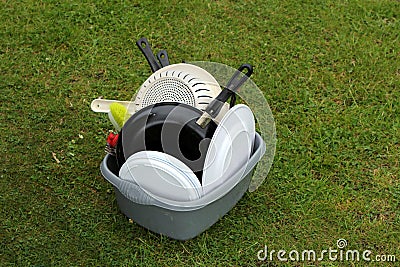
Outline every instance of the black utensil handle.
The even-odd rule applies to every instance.
[[[136,43],[139,48],[145,57],[149,64],[151,68],[152,72],[154,72],[160,69],[161,67],[158,63],[153,53],[150,45],[148,41],[145,37],[141,38],[140,38]]]
[[[225,94],[221,94],[217,96],[217,99],[221,101],[226,102],[230,95],[231,95],[237,91],[252,74],[253,73],[253,69],[252,65],[245,63],[247,64],[242,64],[237,70],[231,78],[227,84],[224,89],[228,91],[229,95],[227,98]],[[245,74],[244,75],[240,78],[241,74]]]
[[[236,103],[236,93],[233,93],[231,96],[230,102],[229,106],[230,104],[230,108],[232,108]]]
[[[170,65],[170,64],[167,51],[166,50],[162,50],[157,53],[157,57],[162,67],[166,67],[166,66]]]
[[[205,111],[214,119],[219,113],[223,105],[229,98],[235,94],[235,93],[244,83],[251,75],[253,72],[253,67],[249,64],[242,64],[234,74],[222,91],[219,94],[206,108]],[[245,74],[241,77],[240,79],[241,74]]]

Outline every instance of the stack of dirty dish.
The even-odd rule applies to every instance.
[[[184,63],[171,65],[165,64],[158,65],[153,53],[149,54],[150,46],[145,39],[140,39],[138,44],[154,72],[142,85],[133,101],[123,103],[132,113],[120,130],[114,153],[106,156],[101,165],[102,174],[115,188],[118,205],[123,213],[141,225],[153,231],[178,239],[188,239],[197,235],[212,225],[235,205],[247,189],[251,179],[252,170],[265,152],[265,144],[261,137],[256,133],[254,116],[250,108],[243,104],[234,104],[235,93],[246,81],[253,71],[248,63],[241,66],[222,89],[212,75],[200,67]],[[98,99],[96,104],[92,104],[92,109],[99,108],[107,102]],[[231,104],[225,103],[231,98]]]

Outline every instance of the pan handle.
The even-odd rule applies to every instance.
[[[231,99],[230,104],[230,108],[231,108],[235,105],[236,101],[236,92],[252,74],[253,72],[253,67],[249,64],[246,63],[241,65],[231,78],[227,84],[224,88],[225,90],[222,91],[216,98],[217,100],[221,102],[226,102],[230,96]],[[241,74],[245,74],[242,76],[241,78]],[[220,112],[218,111],[217,115]],[[242,71],[247,71],[245,72]]]
[[[149,64],[151,68],[152,72],[154,72],[160,69],[161,67],[158,63],[153,53],[150,45],[148,41],[145,37],[141,38],[140,38],[136,43],[139,48],[145,57]]]
[[[227,84],[217,97],[211,101],[211,102],[206,108],[203,115],[195,122],[203,128],[208,124],[210,120],[215,118],[219,113],[223,105],[229,98],[235,94],[238,89],[242,86],[253,73],[253,67],[249,64],[242,64],[235,72]],[[232,101],[236,101],[233,98]]]
[[[252,74],[253,72],[253,67],[249,64],[242,64],[235,72],[234,74],[228,82],[227,84],[221,92],[215,99],[223,103],[227,101],[229,97],[233,95],[245,82]]]
[[[231,78],[225,88],[226,89],[230,91],[235,92],[239,89],[241,85],[243,85],[246,80],[251,76],[253,72],[253,68],[252,65],[246,63],[241,65]],[[238,77],[242,76],[239,74],[245,74],[240,78]]]
[[[162,67],[166,67],[166,66],[170,65],[170,64],[167,51],[166,50],[162,50],[157,53],[157,57]]]

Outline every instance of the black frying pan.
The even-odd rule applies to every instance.
[[[196,175],[201,183],[202,171],[207,150],[212,137],[217,126],[212,119],[216,117],[220,110],[223,103],[227,101],[247,79],[252,73],[252,66],[244,63],[233,76],[224,89],[209,106],[204,113],[197,109],[189,105],[175,102],[164,102],[151,105],[144,108],[132,115],[122,128],[118,141],[116,154],[119,167],[121,167],[125,160],[135,153],[146,150],[160,151],[171,155],[177,158],[187,165]],[[199,123],[199,119],[206,116],[206,123]],[[248,71],[242,76],[244,70]]]
[[[196,120],[202,115],[201,111],[189,105],[175,102],[162,102],[145,107],[133,115],[124,125],[119,136],[117,147],[117,157],[118,165],[122,166],[126,159],[137,152],[146,150],[159,151],[169,154],[179,159],[192,169],[201,181],[202,171],[207,149],[217,125],[212,121],[206,128],[202,128],[196,124]]]

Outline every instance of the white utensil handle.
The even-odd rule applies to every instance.
[[[113,103],[118,103],[123,105],[128,109],[128,113],[132,115],[135,111],[135,106],[134,102],[128,101],[109,100],[105,99],[94,99],[91,104],[91,108],[94,112],[98,112],[107,113],[110,111],[110,105]]]

